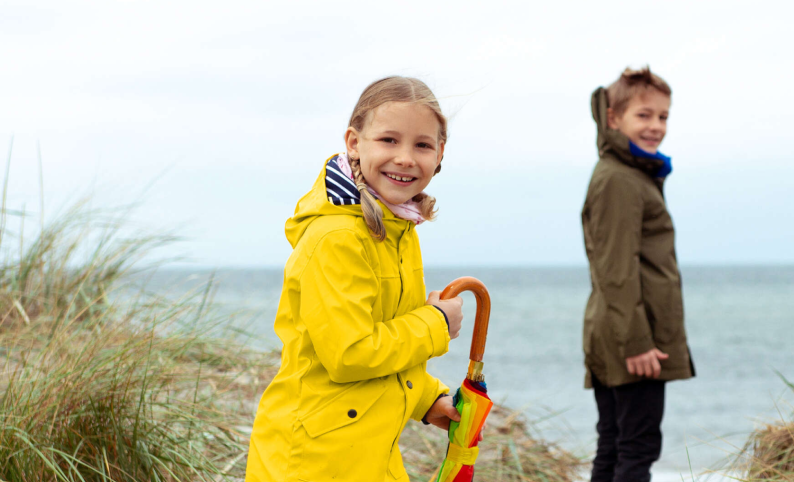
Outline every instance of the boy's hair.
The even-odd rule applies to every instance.
[[[442,113],[438,101],[430,89],[420,80],[413,78],[397,76],[391,76],[374,82],[367,87],[360,97],[354,109],[348,125],[360,132],[364,130],[368,114],[378,107],[389,102],[406,102],[424,105],[431,109],[439,121],[438,141],[446,143],[447,137],[447,119]],[[383,223],[383,212],[373,196],[369,192],[366,187],[366,182],[360,168],[360,159],[351,159],[350,162],[356,184],[361,194],[361,203],[364,218],[373,237],[381,241],[385,239],[386,233]],[[422,216],[428,220],[433,220],[436,214],[434,198],[423,193],[414,196],[413,201],[417,202]],[[441,171],[439,165],[435,173]]]
[[[617,117],[624,113],[630,102],[636,95],[641,94],[652,88],[664,94],[669,97],[671,96],[671,88],[662,78],[651,72],[649,65],[637,70],[626,68],[619,78],[607,87],[607,97],[609,105]]]

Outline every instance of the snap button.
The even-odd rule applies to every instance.
[[[355,418],[357,415],[357,411],[353,409],[352,409],[348,411],[348,416],[351,418]]]
[[[413,385],[411,381],[409,381],[411,380],[407,381],[407,387],[410,389],[414,388],[413,387]]]

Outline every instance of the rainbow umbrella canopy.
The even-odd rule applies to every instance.
[[[475,278],[465,277],[454,281],[442,292],[441,299],[452,298],[467,290],[473,292],[477,302],[477,306],[468,373],[466,378],[454,396],[453,402],[461,415],[460,422],[451,421],[449,431],[449,442],[446,457],[438,472],[437,482],[472,482],[474,474],[474,467],[478,454],[479,436],[493,404],[487,394],[487,389],[482,371],[483,365],[482,360],[484,351],[490,312],[490,297],[484,284]]]

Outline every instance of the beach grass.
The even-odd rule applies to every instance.
[[[124,212],[109,213],[90,210],[87,203],[79,203],[40,230],[33,240],[24,240],[24,218],[20,219],[18,232],[10,232],[6,223],[9,214],[4,205],[0,249],[5,259],[0,266],[0,479],[4,481],[199,481],[232,480],[243,476],[251,414],[251,401],[260,395],[276,363],[271,355],[256,353],[238,344],[233,336],[221,337],[223,319],[214,319],[204,290],[176,300],[129,287],[129,274],[141,269],[152,250],[174,241],[172,236],[132,235],[123,223]]]
[[[765,424],[753,432],[737,458],[734,465],[741,468],[747,482],[766,481],[777,481],[794,482],[794,409],[787,416],[781,412],[781,418],[777,423]],[[794,392],[794,385],[779,374],[784,383]]]
[[[782,482],[794,482],[794,407],[783,397],[779,400],[778,411],[780,417],[777,421],[758,423],[755,430],[748,437],[743,446],[736,447],[735,451],[726,458],[723,468],[709,471],[709,474],[719,474],[730,480],[745,482],[775,481]],[[788,388],[794,392],[794,384],[785,379],[781,373],[777,372]]]

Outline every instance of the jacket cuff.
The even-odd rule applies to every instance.
[[[443,309],[436,305],[432,305],[433,307],[437,309],[443,314],[447,327],[448,331],[449,329],[449,321],[448,317],[444,311]]]
[[[426,387],[422,396],[415,407],[411,417],[415,420],[425,422],[426,420],[427,413],[436,401],[443,396],[449,394],[449,388],[444,384],[425,371],[425,376],[427,379],[425,385]]]
[[[643,337],[630,340],[624,345],[624,359],[646,353],[656,347],[653,339],[649,336],[645,336]]]
[[[428,410],[425,414],[421,420],[421,421],[424,425],[428,425],[431,423],[427,421],[427,416],[429,412],[429,408]],[[433,406],[440,398],[451,396],[447,393],[443,393],[439,395],[438,396],[433,403]],[[432,404],[431,407],[432,409]]]
[[[427,324],[430,332],[433,348],[433,352],[430,358],[440,356],[446,353],[449,348],[450,336],[445,314],[439,309],[431,305],[426,305],[413,312],[418,316]]]

